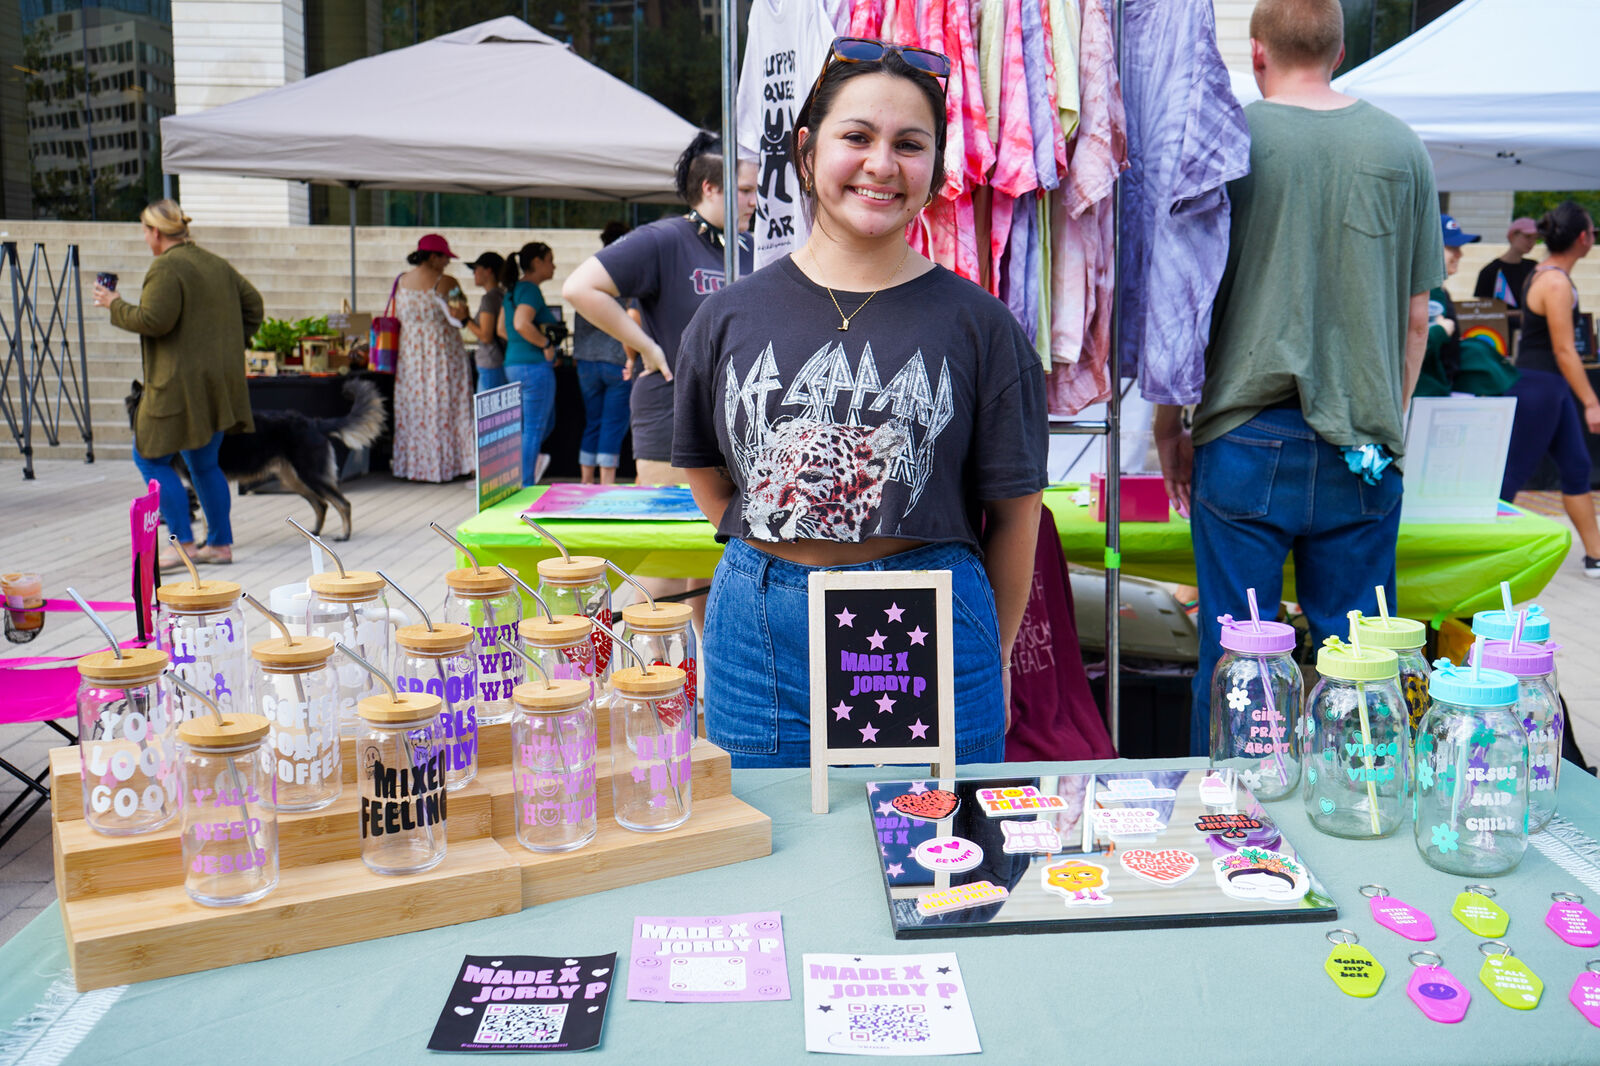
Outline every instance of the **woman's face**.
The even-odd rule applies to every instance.
[[[529,268],[529,279],[535,283],[540,284],[553,278],[555,271],[555,263],[553,251],[541,258],[535,258]]]
[[[928,200],[935,161],[935,120],[929,102],[921,90],[906,78],[885,74],[872,74],[853,77],[840,88],[829,111],[814,130],[804,131],[814,143],[811,159],[819,220],[837,235],[871,239],[899,233],[922,209]]]
[[[148,224],[142,224],[142,238],[153,255],[160,255],[162,235]]]
[[[1461,246],[1445,246],[1444,255],[1447,276],[1454,276],[1458,271],[1463,254]]]
[[[748,231],[756,209],[759,182],[756,164],[752,162],[740,162],[736,168],[737,188],[738,232]],[[706,220],[721,229],[725,217],[726,205],[723,190],[706,183],[702,187],[700,199],[694,209]]]
[[[481,288],[488,289],[496,285],[497,281],[495,273],[489,267],[478,265],[473,267],[473,279],[475,284]]]

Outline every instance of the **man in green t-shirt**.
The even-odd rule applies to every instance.
[[[1190,512],[1203,626],[1191,728],[1191,752],[1207,751],[1210,676],[1220,652],[1218,615],[1246,613],[1246,590],[1254,587],[1263,606],[1279,602],[1284,559],[1294,555],[1297,597],[1315,641],[1346,633],[1345,611],[1376,612],[1375,586],[1384,586],[1394,602],[1395,547],[1400,511],[1403,417],[1425,352],[1428,292],[1444,278],[1437,196],[1430,161],[1419,139],[1398,118],[1332,89],[1329,78],[1343,58],[1343,18],[1339,0],[1261,0],[1251,18],[1252,65],[1264,99],[1245,108],[1252,139],[1250,175],[1229,184],[1232,212],[1229,256],[1215,305],[1203,392],[1190,435],[1183,432],[1179,408],[1158,407],[1155,434],[1169,493],[1182,513]]]

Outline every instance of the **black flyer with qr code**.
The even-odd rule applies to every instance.
[[[500,1052],[583,1051],[599,1045],[617,957],[615,952],[606,955],[573,957],[514,956],[466,956],[427,1047],[437,1051]]]

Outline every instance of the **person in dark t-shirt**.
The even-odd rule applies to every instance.
[[[1506,304],[1510,331],[1514,334],[1521,324],[1521,300],[1523,291],[1538,262],[1526,257],[1539,241],[1537,225],[1532,218],[1522,217],[1514,220],[1507,230],[1508,248],[1504,253],[1484,266],[1477,277],[1474,292],[1475,297],[1483,299],[1499,299]]]

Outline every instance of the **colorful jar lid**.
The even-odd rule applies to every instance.
[[[357,713],[362,719],[376,724],[395,725],[429,722],[441,711],[442,701],[438,696],[423,692],[405,692],[391,698],[387,693],[366,697],[358,702]]]
[[[470,627],[459,623],[435,622],[431,629],[424,622],[400,627],[394,631],[395,642],[407,651],[435,655],[450,655],[462,653],[471,643],[473,632]]]
[[[1383,681],[1398,678],[1398,658],[1392,650],[1364,646],[1359,650],[1336,637],[1328,637],[1319,651],[1317,659],[1317,668],[1320,675],[1348,681]]]
[[[486,597],[504,594],[510,591],[513,586],[512,578],[496,568],[487,567],[479,569],[469,567],[448,571],[445,577],[446,584],[453,592],[463,595],[475,597]]]
[[[120,684],[144,684],[154,681],[166,670],[170,660],[166,651],[150,648],[123,649],[120,659],[112,650],[92,653],[80,659],[77,666],[81,676],[87,680]]]
[[[616,690],[627,697],[657,698],[670,695],[682,689],[686,680],[686,674],[682,669],[663,665],[653,665],[647,673],[637,667],[621,668],[612,674],[612,683]]]
[[[1254,622],[1248,619],[1236,621],[1231,615],[1223,615],[1217,618],[1222,627],[1220,641],[1224,649],[1247,654],[1278,654],[1292,652],[1296,646],[1297,636],[1293,626],[1273,621]]]
[[[550,619],[542,617],[526,618],[518,624],[518,634],[525,642],[545,647],[561,647],[587,640],[593,628],[593,621],[584,615],[557,615]]]
[[[230,607],[236,603],[242,594],[242,586],[234,582],[206,579],[201,581],[185,580],[161,585],[156,590],[156,597],[159,602],[180,610],[192,611]]]
[[[373,572],[350,570],[342,575],[336,571],[317,573],[307,579],[307,584],[312,592],[325,599],[341,601],[358,601],[374,597],[386,587],[387,583],[382,577]]]
[[[1509,640],[1513,638],[1518,611],[1486,610],[1475,613],[1473,617],[1472,631],[1475,636],[1482,636],[1490,640]],[[1550,638],[1550,622],[1539,605],[1535,604],[1525,609],[1525,617],[1521,640],[1545,642]]]
[[[541,578],[557,583],[571,584],[584,583],[603,577],[606,567],[606,559],[598,557],[573,555],[569,558],[550,558],[538,560],[537,570]]]
[[[1518,682],[1516,677],[1501,670],[1485,667],[1478,669],[1468,666],[1457,666],[1448,659],[1442,658],[1434,662],[1434,668],[1429,680],[1429,692],[1432,699],[1459,705],[1485,707],[1515,704],[1518,696]]]
[[[1559,645],[1521,642],[1513,653],[1510,641],[1491,640],[1484,643],[1483,667],[1505,672],[1520,678],[1540,676],[1551,673],[1554,668],[1554,652],[1559,650]],[[1469,649],[1468,662],[1475,662],[1473,652]]]
[[[624,608],[622,614],[624,621],[634,629],[656,631],[678,629],[691,623],[693,611],[689,604],[681,603],[658,603],[653,608],[647,603],[635,603]]]
[[[1388,618],[1359,616],[1355,620],[1363,645],[1398,650],[1408,650],[1422,647],[1426,642],[1426,627],[1424,623],[1412,619],[1394,616]]]
[[[257,661],[268,667],[305,668],[318,668],[325,665],[334,652],[334,641],[330,638],[318,636],[296,636],[291,645],[281,636],[258,642],[251,647],[251,656]]]
[[[271,725],[266,717],[251,713],[227,714],[220,723],[210,714],[183,721],[178,730],[179,740],[192,748],[211,750],[233,749],[258,742],[268,734]]]
[[[537,712],[551,712],[565,710],[583,705],[591,698],[592,686],[588,680],[564,678],[550,681],[548,685],[538,680],[523,683],[515,687],[512,694],[513,701],[518,707]]]

